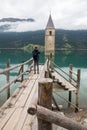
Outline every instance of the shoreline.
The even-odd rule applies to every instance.
[[[0,50],[23,50],[20,48],[0,48]]]
[[[57,50],[62,51],[87,51],[87,49],[70,49],[62,48],[59,48],[55,49],[55,51],[59,51]],[[0,50],[23,50],[25,49],[19,48],[0,48]]]

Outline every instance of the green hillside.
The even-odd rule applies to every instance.
[[[31,44],[27,44],[29,45],[26,45],[20,49],[24,49],[23,50],[31,53],[32,51],[35,47],[36,45],[39,49],[41,53],[42,52],[44,51],[44,46],[43,45],[33,44],[35,45]]]
[[[20,32],[0,32],[0,48],[22,48],[29,45],[30,44],[34,44],[34,45],[38,44],[39,45],[44,46],[45,32],[44,30],[40,30],[38,31],[22,32],[18,33]],[[75,30],[77,31],[69,30],[65,30],[57,29],[56,32],[55,40],[56,44],[56,49],[62,48],[71,49],[87,49],[87,30]]]

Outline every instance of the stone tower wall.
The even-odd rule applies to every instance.
[[[49,28],[48,30],[48,27],[45,31],[45,55],[50,55],[50,54],[54,55],[55,49],[55,29],[53,28]]]

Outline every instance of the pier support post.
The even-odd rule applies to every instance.
[[[43,78],[39,80],[38,96],[38,103],[39,105],[49,109],[51,110],[52,108],[52,85],[53,87],[52,80],[49,78]],[[44,119],[43,121],[39,116],[38,119],[38,130],[52,130],[52,124],[48,122],[47,123]]]
[[[78,69],[77,72],[77,84],[76,97],[76,105],[75,112],[78,112],[79,102],[79,94],[80,82],[80,69]]]
[[[7,100],[10,96],[10,84],[7,89]],[[10,80],[10,76],[9,69],[6,74],[7,76],[7,84]],[[11,67],[10,66],[10,60],[8,60],[7,63],[7,68]]]
[[[23,74],[24,70],[24,64],[21,66],[21,71]],[[21,80],[22,82],[24,79],[24,75],[22,75]],[[25,61],[22,62],[23,64],[24,62]]]
[[[71,84],[72,80],[72,64],[70,64],[69,69],[70,67],[69,74],[69,81]],[[69,100],[68,105],[69,109],[71,107],[71,103],[70,103],[72,100],[72,93],[73,92],[69,91],[69,95],[68,100]]]

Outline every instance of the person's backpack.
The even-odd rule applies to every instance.
[[[33,53],[33,57],[36,61],[38,58],[38,51],[34,50]]]

